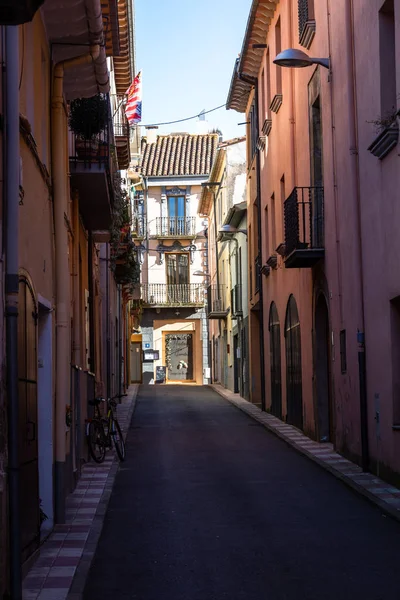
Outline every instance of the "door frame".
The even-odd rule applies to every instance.
[[[136,384],[134,383],[142,384],[143,382],[143,354],[142,345],[143,345],[141,341],[135,341],[129,340],[129,374],[130,384]],[[131,354],[131,349],[133,344],[138,344],[140,348],[140,368],[139,373],[140,371],[140,380],[133,381],[132,375]]]
[[[173,334],[177,335],[188,334],[192,334],[192,350],[193,372],[193,379],[187,380],[170,380],[168,377],[168,368],[166,364],[167,369],[166,383],[177,384],[191,384],[196,383],[197,379],[196,364],[196,351],[195,347],[196,335],[196,329],[190,330],[162,330],[162,355],[165,362],[166,363],[166,335]]]

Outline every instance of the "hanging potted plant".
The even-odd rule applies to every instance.
[[[109,110],[107,97],[103,94],[98,94],[90,98],[79,98],[71,101],[69,115],[69,127],[76,137],[75,146],[78,157],[83,158],[93,158],[97,156],[99,151],[99,134],[106,129],[109,121]]]

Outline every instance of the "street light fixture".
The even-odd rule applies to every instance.
[[[318,58],[310,57],[302,51],[297,49],[290,48],[279,53],[273,61],[277,65],[282,67],[297,68],[301,68],[308,67],[314,64],[320,65],[330,70],[330,58]]]
[[[205,272],[203,272],[199,270],[198,270],[194,272],[193,271],[192,275],[197,276],[207,277],[210,278],[211,276],[211,275]]]
[[[247,229],[239,229],[232,226],[232,225],[227,224],[220,227],[219,232],[221,234],[233,234],[242,233],[247,236]]]

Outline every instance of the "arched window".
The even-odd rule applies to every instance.
[[[281,354],[280,331],[280,325],[278,313],[275,302],[272,302],[270,307],[269,320],[270,352],[270,366],[271,388],[271,413],[277,417],[282,419],[282,403],[281,380]]]
[[[286,359],[286,381],[287,403],[287,422],[301,429],[303,428],[302,382],[301,338],[300,325],[296,301],[293,295],[291,295],[288,302],[286,314],[285,325]]]

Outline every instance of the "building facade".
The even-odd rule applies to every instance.
[[[180,133],[154,137],[154,130],[149,130],[149,135],[143,141],[142,156],[139,168],[141,182],[134,202],[138,233],[143,226],[143,263],[141,273],[140,298],[143,309],[140,331],[134,332],[131,342],[134,346],[131,356],[139,360],[138,352],[143,350],[141,370],[143,383],[194,383],[201,384],[208,381],[208,339],[204,308],[204,286],[200,277],[194,273],[207,267],[207,249],[206,226],[197,211],[202,185],[208,178],[218,141],[218,134],[193,135]]]
[[[255,351],[249,362],[256,376],[250,392],[253,401],[320,441],[331,441],[340,452],[368,468],[395,481],[400,471],[397,418],[397,267],[380,268],[388,243],[392,250],[384,256],[396,257],[396,191],[399,177],[395,170],[398,143],[399,17],[395,1],[321,3],[310,0],[286,0],[266,2],[253,1],[240,56],[236,63],[228,98],[228,107],[246,113],[248,145],[248,202],[250,317],[250,347]],[[273,63],[277,55],[288,47],[322,59],[302,69],[290,68]],[[257,336],[257,326],[262,326],[263,337]],[[368,54],[373,62],[367,66],[364,57]]]
[[[204,186],[199,205],[199,214],[208,218],[208,270],[204,277],[204,281],[207,286],[207,303],[206,308],[209,325],[209,347],[212,381],[220,383],[226,388],[247,398],[249,393],[248,331],[247,246],[246,160],[246,147],[245,138],[220,141],[208,181]]]
[[[17,157],[9,155],[2,178],[5,183],[2,190],[3,251],[1,292],[7,305],[6,316],[2,323],[2,383],[0,421],[0,596],[9,588],[9,558],[20,553],[23,561],[29,558],[56,523],[65,522],[65,498],[74,488],[79,478],[82,464],[89,459],[85,439],[85,422],[92,410],[88,403],[97,395],[106,393],[108,372],[103,356],[106,346],[103,322],[107,315],[124,312],[122,288],[117,292],[115,275],[104,260],[107,250],[102,250],[110,236],[116,191],[120,190],[120,170],[128,167],[129,135],[127,124],[113,121],[116,94],[127,88],[118,73],[122,70],[127,81],[133,73],[133,44],[126,31],[133,24],[132,2],[76,0],[72,7],[55,0],[47,0],[30,21],[13,29],[2,26],[0,30],[2,55],[6,75],[1,88],[1,111],[7,126],[1,133],[2,154],[8,154],[13,139]],[[10,477],[18,477],[21,501],[17,522],[21,536],[16,536],[8,518],[16,507]],[[9,170],[14,162],[19,172],[19,210],[10,204],[13,188]],[[13,309],[18,313],[18,337],[13,346],[10,340],[9,316]],[[14,132],[11,106],[19,107],[19,122]],[[97,110],[93,124],[83,114],[89,106]],[[123,355],[113,348],[110,361],[120,365]],[[104,268],[114,288],[106,295]],[[10,268],[15,268],[17,287],[13,290],[10,284],[14,276]],[[12,415],[17,415],[17,436],[5,434],[16,430]],[[17,368],[16,395],[13,386],[14,364]],[[123,339],[124,333],[119,325],[117,337]],[[18,348],[15,356],[5,348]],[[9,89],[16,89],[12,103]],[[118,292],[114,305],[109,298]],[[11,35],[16,42],[12,49]],[[11,567],[15,574],[15,560]]]

